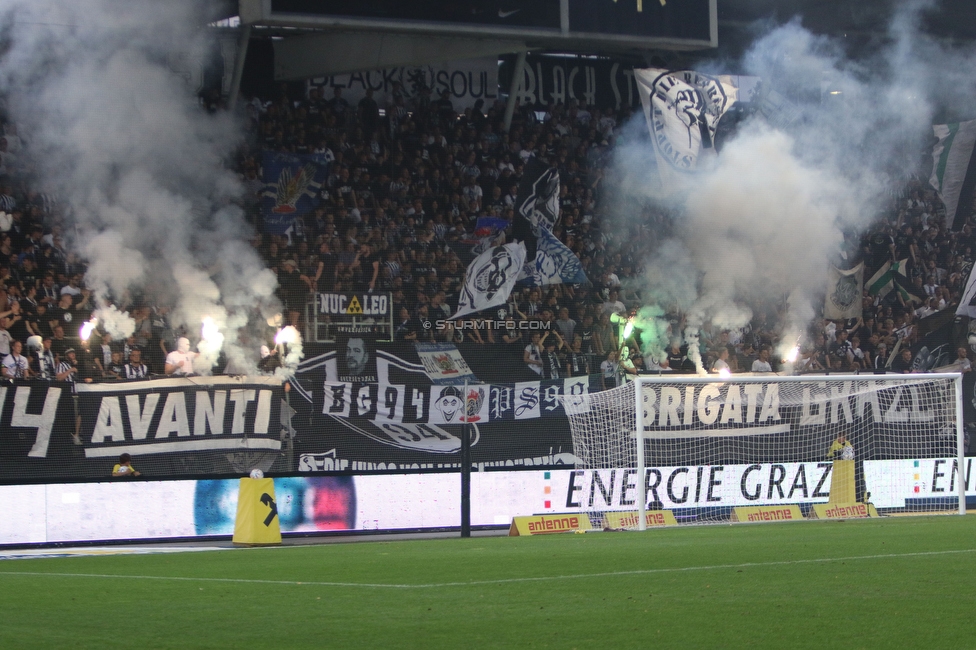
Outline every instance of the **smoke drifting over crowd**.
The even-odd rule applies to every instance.
[[[783,348],[791,346],[820,312],[828,262],[839,262],[846,232],[857,232],[872,224],[885,204],[885,193],[914,173],[929,174],[919,167],[920,156],[931,138],[931,124],[944,105],[973,108],[976,91],[971,74],[976,57],[971,52],[947,51],[919,33],[919,12],[933,3],[904,3],[890,25],[890,44],[869,60],[848,61],[836,43],[806,31],[798,19],[770,31],[753,44],[737,71],[763,80],[756,99],[773,90],[787,101],[774,110],[760,110],[744,120],[711,163],[665,193],[660,185],[648,181],[647,165],[654,159],[653,144],[624,135],[626,143],[618,149],[616,162],[623,193],[616,213],[619,220],[629,219],[636,201],[652,201],[668,208],[671,237],[646,255],[646,274],[634,287],[646,301],[679,308],[688,316],[687,340],[707,321],[720,328],[739,329],[749,322],[757,305],[776,306]],[[662,349],[670,342],[663,337],[646,344],[645,353]],[[728,73],[724,66],[717,65],[706,73]],[[638,113],[639,128],[646,129],[643,116]]]
[[[184,80],[169,70],[171,61],[199,58],[208,46],[206,3],[193,0],[76,0],[2,0],[0,18],[6,48],[0,61],[0,80],[9,99],[9,113],[26,137],[39,185],[59,197],[70,247],[90,262],[85,280],[95,297],[96,317],[115,337],[130,335],[135,322],[110,306],[110,299],[126,307],[143,295],[174,306],[170,315],[172,327],[184,326],[190,339],[201,342],[194,370],[208,374],[222,349],[238,370],[253,368],[258,351],[238,345],[238,334],[260,313],[262,320],[276,311],[275,280],[244,238],[250,233],[236,204],[242,188],[227,164],[242,132],[229,113],[206,115]]]

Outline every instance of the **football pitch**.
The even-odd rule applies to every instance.
[[[0,561],[0,648],[98,648],[547,647],[560,648],[659,647],[672,648],[975,647],[976,635],[976,517],[940,516],[657,529],[641,533],[594,533],[525,538],[502,537],[353,543],[145,555],[125,555]]]

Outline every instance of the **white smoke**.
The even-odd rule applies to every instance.
[[[685,187],[658,190],[652,163],[653,143],[630,136],[633,122],[623,129],[625,144],[615,153],[614,216],[623,223],[640,213],[634,206],[665,205],[681,213],[665,225],[668,237],[647,255],[641,289],[645,303],[680,308],[687,316],[685,339],[697,356],[697,330],[708,322],[721,329],[739,330],[749,323],[757,309],[778,311],[785,354],[819,311],[829,263],[838,259],[845,230],[868,228],[885,205],[886,192],[915,173],[932,124],[936,100],[974,109],[976,88],[971,72],[976,61],[972,51],[947,51],[918,34],[918,11],[931,3],[902,3],[890,29],[891,44],[871,59],[854,62],[845,59],[840,48],[830,40],[810,34],[797,20],[773,30],[753,44],[742,63],[742,73],[761,78],[765,92],[773,89],[789,101],[779,112],[747,119],[707,171],[695,175]],[[639,128],[647,129],[642,115],[636,116]]]
[[[209,374],[226,340],[227,355],[236,359],[239,367],[253,368],[256,354],[239,348],[238,330],[247,326],[252,314],[273,311],[276,279],[246,242],[250,232],[235,204],[242,193],[239,181],[226,165],[241,142],[241,129],[231,114],[206,115],[183,78],[170,71],[168,61],[201,59],[209,44],[205,28],[211,3],[194,0],[74,0],[0,0],[0,25],[10,44],[0,63],[0,79],[9,97],[10,112],[28,141],[40,186],[59,195],[75,239],[70,245],[91,262],[85,280],[94,293],[97,318],[115,337],[132,334],[132,319],[109,304],[114,300],[125,309],[130,295],[146,294],[147,299],[173,305],[171,326],[184,328],[193,340],[208,317],[216,329],[209,338],[199,337],[201,353],[194,370]]]

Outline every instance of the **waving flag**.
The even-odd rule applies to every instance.
[[[559,200],[560,180],[558,172],[533,156],[526,163],[517,196],[516,203],[517,212],[528,220],[533,227],[546,229],[551,231],[559,219]]]
[[[492,307],[505,304],[514,286],[525,259],[525,245],[520,242],[491,248],[480,255],[468,266],[465,281],[460,293],[457,312],[450,318],[454,319]]]
[[[516,198],[515,211],[512,234],[514,240],[524,242],[528,260],[535,260],[537,239],[540,230],[552,230],[559,217],[559,173],[533,156],[526,163]]]
[[[828,282],[823,317],[832,320],[859,318],[862,314],[862,304],[861,300],[864,264],[860,263],[852,270],[841,270],[831,265],[828,275]]]
[[[519,282],[532,286],[565,283],[585,283],[587,279],[579,260],[574,253],[553,235],[552,231],[559,218],[559,203],[560,181],[558,172],[536,158],[530,158],[526,164],[516,202],[516,213],[513,228],[513,238],[524,243],[526,250],[525,264],[519,275]]]
[[[933,125],[933,131],[938,140],[933,150],[933,168],[930,183],[938,192],[946,208],[947,223],[951,225],[952,230],[959,230],[972,217],[974,193],[976,186],[976,120],[952,124]]]
[[[534,286],[563,283],[572,284],[579,284],[587,282],[587,277],[577,256],[548,230],[540,230],[537,245],[535,260],[527,260],[519,279],[530,286]]]
[[[893,290],[897,288],[896,281],[900,278],[903,284],[908,279],[904,272],[907,265],[908,258],[893,263],[889,261],[884,264],[867,282],[867,288],[869,295],[883,297]]]
[[[264,232],[271,234],[285,234],[293,224],[296,217],[306,214],[317,206],[320,189],[326,178],[327,167],[311,157],[282,153],[264,152],[262,161],[264,188],[262,201],[264,224]]]
[[[706,167],[716,154],[715,137],[719,121],[737,99],[738,91],[727,78],[711,76],[688,70],[670,71],[659,69],[634,69],[634,77],[657,156],[658,168],[662,183],[669,184],[685,175]]]

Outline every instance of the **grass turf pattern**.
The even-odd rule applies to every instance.
[[[144,648],[501,647],[597,648],[602,647],[760,648],[765,647],[976,647],[973,601],[976,589],[976,517],[939,517],[670,528],[637,533],[598,533],[527,538],[486,538],[343,544],[198,553],[15,560],[0,563],[0,648],[105,648],[123,645]]]

